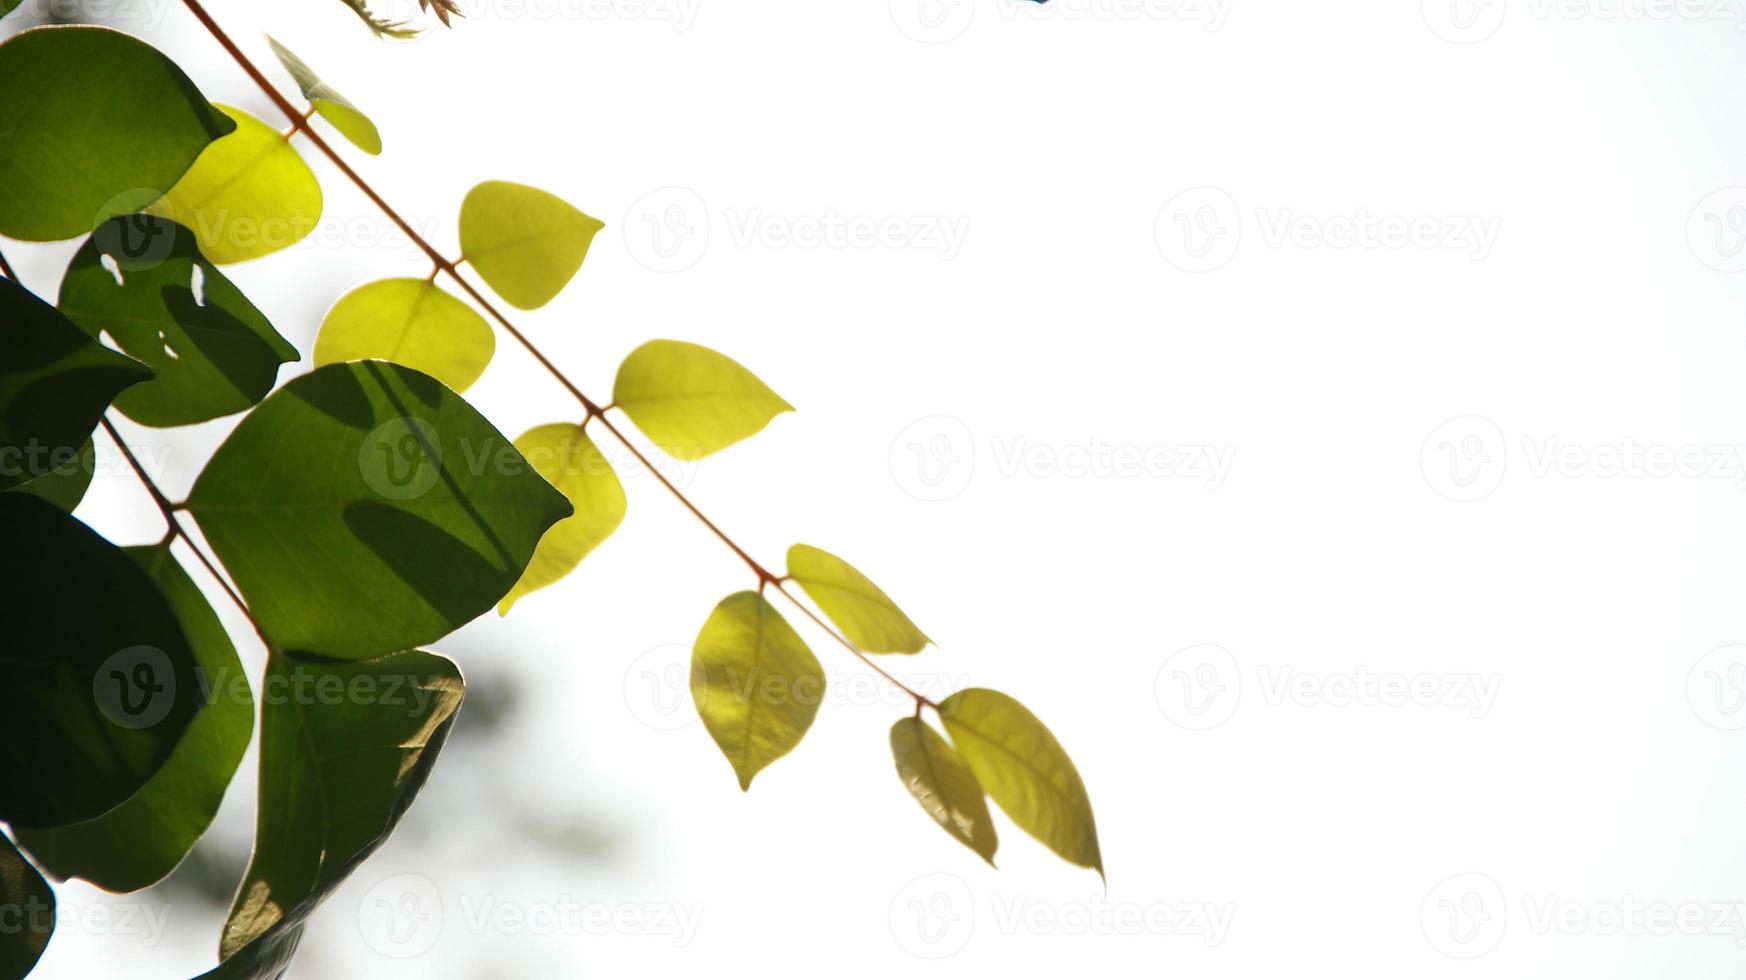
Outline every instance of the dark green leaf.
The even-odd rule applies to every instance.
[[[890,743],[898,773],[906,788],[927,813],[947,832],[992,865],[998,842],[981,786],[950,744],[918,717],[900,719],[890,731]]]
[[[814,719],[825,690],[825,679],[818,661],[797,634],[761,594],[748,591],[728,596],[715,608],[695,641],[690,683],[692,696],[707,729],[734,769],[744,791],[761,770],[797,746]]]
[[[64,465],[15,488],[11,492],[29,493],[47,501],[70,514],[82,500],[93,478],[95,465],[95,450],[91,440],[87,439],[75,457]]]
[[[311,661],[293,654],[271,653],[262,690],[261,775],[255,851],[224,929],[220,951],[223,963],[202,980],[266,980],[282,975],[308,916],[392,832],[422,786],[447,734],[463,696],[463,681],[455,664],[435,654],[413,651],[366,661],[340,663]]]
[[[515,446],[458,395],[420,372],[377,360],[325,366],[283,385],[248,415],[214,455],[189,495],[188,507],[270,637],[283,649],[317,650],[326,656],[360,659],[402,650],[440,638],[492,606],[516,583],[546,529],[572,512],[568,500],[535,472]]]
[[[0,361],[0,489],[7,489],[66,466],[73,461],[111,401],[128,386],[151,379],[151,372],[144,366],[93,341],[63,315],[9,279],[0,276],[0,323],[5,329],[6,354]]]
[[[0,641],[0,817],[18,827],[55,826],[94,818],[136,793],[163,766],[202,704],[194,655],[170,605],[145,571],[128,555],[52,505],[30,494],[0,493],[0,540],[5,542],[4,636]]]
[[[954,694],[939,705],[940,716],[961,757],[979,783],[1014,822],[1070,863],[1104,872],[1091,804],[1085,787],[1071,760],[1050,731],[1031,712],[1009,696],[988,689],[970,689]]]
[[[137,422],[155,427],[197,423],[241,411],[261,400],[273,388],[281,364],[299,359],[297,351],[223,274],[200,254],[193,234],[170,220],[142,214],[113,219],[98,227],[73,258],[62,281],[57,307],[94,338],[106,331],[120,349],[150,366],[156,377],[123,393],[115,402],[116,408]]]
[[[123,549],[157,582],[188,638],[203,680],[206,706],[198,713],[166,763],[140,790],[125,802],[93,820],[40,831],[20,830],[19,841],[42,867],[57,878],[80,877],[113,892],[131,892],[153,884],[174,869],[210,824],[249,742],[253,727],[254,708],[247,681],[228,634],[196,585],[164,546]]]
[[[0,912],[5,914],[4,924],[0,924],[0,978],[7,980],[24,977],[30,973],[41,956],[52,934],[56,919],[56,902],[53,890],[4,835],[0,833]]]
[[[93,26],[48,26],[19,33],[0,47],[0,111],[0,234],[33,242],[75,238],[111,217],[143,209],[177,182],[208,144],[235,129],[234,123],[208,103],[191,81],[171,60],[144,42],[120,32]]]

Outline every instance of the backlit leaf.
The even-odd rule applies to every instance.
[[[0,361],[0,489],[9,489],[61,468],[74,461],[110,402],[127,387],[152,378],[149,368],[94,341],[63,315],[9,279],[0,276],[0,322],[5,328],[6,354]]]
[[[308,65],[269,35],[267,41],[280,62],[293,77],[304,96],[315,110],[351,142],[368,154],[377,155],[382,151],[381,137],[374,123],[359,109],[320,79]]]
[[[940,716],[962,759],[984,789],[1015,823],[1070,863],[1104,872],[1091,803],[1075,766],[1050,731],[1031,712],[1009,696],[988,689],[969,689],[953,695],[940,704]]]
[[[0,910],[5,910],[7,917],[5,928],[0,928],[0,978],[22,978],[30,973],[43,953],[52,935],[56,921],[56,899],[51,887],[4,835],[0,833]]]
[[[561,580],[620,525],[626,510],[626,499],[621,483],[604,456],[580,426],[570,423],[556,423],[533,428],[517,439],[514,444],[540,474],[570,500],[575,513],[548,529],[522,576],[510,593],[499,603],[499,614],[505,614],[520,597]]]
[[[148,44],[119,31],[90,26],[51,26],[24,31],[0,46],[0,111],[0,235],[31,241],[61,240],[84,234],[108,218],[145,207],[175,184],[210,143],[234,129],[234,123],[208,103],[187,76],[169,59]]]
[[[10,492],[29,493],[49,502],[66,513],[72,513],[82,500],[93,478],[95,465],[95,454],[93,442],[88,438],[75,457],[63,465],[26,483],[12,488]]]
[[[92,819],[132,796],[164,765],[203,703],[194,657],[171,605],[137,562],[77,520],[31,494],[0,493],[0,576],[5,580],[6,640],[0,647],[0,791],[0,819],[17,827],[45,827]]]
[[[695,641],[690,683],[693,699],[709,733],[732,765],[743,789],[747,789],[758,772],[796,747],[812,722],[824,695],[825,681],[820,664],[793,629],[759,593],[747,591],[728,596],[713,611]]]
[[[113,219],[99,227],[74,256],[63,278],[57,306],[93,338],[107,333],[117,347],[150,366],[156,377],[120,394],[115,408],[145,426],[175,426],[201,422],[248,409],[272,390],[281,364],[299,360],[298,352],[226,277],[200,254],[191,231],[162,218],[141,214]]]
[[[458,395],[427,375],[384,361],[328,365],[287,383],[246,416],[212,457],[191,491],[187,506],[267,633],[280,647],[351,659],[385,655],[440,638],[493,606],[517,582],[545,531],[572,511],[567,499],[537,474],[507,439]]]
[[[158,584],[188,639],[203,681],[205,703],[164,765],[137,793],[115,808],[91,820],[45,830],[20,830],[19,841],[40,865],[59,879],[79,877],[112,892],[131,892],[152,884],[172,872],[209,826],[251,738],[255,708],[247,680],[227,632],[195,583],[163,546],[124,549]]]
[[[883,591],[857,570],[836,556],[811,546],[796,544],[788,552],[788,576],[801,586],[848,639],[864,652],[917,654],[930,641]]]
[[[395,278],[368,283],[347,293],[326,314],[316,340],[314,354],[316,366],[352,360],[377,359],[390,361],[429,374],[459,393],[476,381],[492,358],[495,344],[493,332],[483,317],[468,305],[425,279]]]
[[[464,257],[499,295],[512,305],[525,310],[539,308],[556,296],[581,267],[593,238],[604,225],[554,195],[538,189],[504,181],[486,181],[475,186],[464,198],[459,219],[459,236]]]
[[[895,723],[890,732],[890,742],[898,773],[905,787],[926,812],[947,832],[992,865],[998,842],[981,786],[948,742],[919,718],[904,718]]]
[[[282,975],[309,915],[391,834],[427,778],[463,698],[463,681],[455,664],[438,655],[415,650],[361,662],[326,663],[276,651],[270,654],[263,689],[260,752],[260,792],[254,853],[226,923],[220,945],[221,965],[201,980],[264,980]]]
[[[670,455],[681,460],[698,460],[761,431],[776,415],[794,408],[739,363],[706,347],[679,341],[653,340],[637,348],[621,364],[614,385],[614,401],[648,437]]]
[[[220,105],[220,109],[235,122],[235,131],[210,145],[168,193],[148,209],[150,213],[176,221],[194,232],[202,254],[211,262],[223,265],[263,256],[299,242],[318,225],[324,200],[317,178],[286,138],[262,121],[238,109]]]

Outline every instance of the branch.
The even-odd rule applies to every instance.
[[[930,699],[878,666],[873,660],[783,587],[782,582],[717,525],[654,465],[604,414],[604,409],[580,390],[526,335],[513,325],[481,291],[459,273],[456,263],[446,258],[379,195],[314,128],[305,128],[302,134],[344,174],[433,264],[506,331],[528,354],[580,404],[590,420],[596,420],[697,519],[752,570],[761,588],[772,584],[795,607],[870,668],[921,704],[937,707]],[[304,114],[282,94],[215,21],[198,0],[182,0],[185,7],[288,119],[296,121]]]

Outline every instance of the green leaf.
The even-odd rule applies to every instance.
[[[728,596],[714,610],[695,641],[690,684],[693,699],[708,731],[732,766],[744,791],[758,772],[796,747],[811,724],[824,695],[825,679],[818,661],[792,628],[759,593],[747,591]]]
[[[0,17],[4,17],[8,13],[15,9],[23,0],[0,0]]]
[[[498,606],[500,614],[506,614],[519,598],[562,579],[620,526],[627,507],[623,488],[608,461],[580,426],[570,423],[556,423],[530,429],[514,442],[540,475],[564,494],[574,507],[574,514],[548,529],[520,580]]]
[[[447,736],[463,696],[463,681],[455,664],[438,655],[415,650],[351,664],[324,662],[275,651],[270,654],[262,691],[259,799],[254,853],[226,923],[220,945],[221,965],[202,980],[262,980],[282,975],[309,915],[392,833],[423,784]]]
[[[895,723],[890,732],[890,742],[898,773],[905,787],[926,812],[949,834],[979,855],[992,866],[998,841],[981,787],[950,744],[919,718],[904,718]]]
[[[13,488],[9,492],[29,493],[47,501],[67,513],[71,514],[82,500],[93,478],[95,465],[95,452],[92,440],[88,438],[75,457],[64,464],[28,482]]]
[[[491,360],[495,344],[493,331],[483,317],[468,305],[425,279],[395,278],[365,284],[344,295],[326,314],[316,340],[314,355],[316,366],[347,361],[369,359],[386,360],[427,373],[460,393],[476,381]]]
[[[795,544],[788,552],[788,576],[801,586],[848,639],[865,652],[915,654],[931,642],[884,592],[852,566],[828,552],[803,544]]]
[[[438,639],[493,606],[518,580],[546,529],[571,513],[570,503],[531,468],[510,441],[456,394],[425,374],[378,360],[326,366],[288,382],[242,420],[198,477],[186,504],[265,630],[279,647],[351,659],[384,655]]]
[[[209,826],[250,741],[254,720],[253,700],[233,644],[199,588],[163,545],[122,549],[158,584],[188,639],[203,682],[205,703],[162,768],[131,798],[93,820],[39,831],[19,830],[19,841],[42,867],[60,880],[77,876],[111,892],[131,892],[153,884],[172,872]]]
[[[6,356],[0,360],[0,490],[14,487],[63,467],[75,458],[111,401],[128,386],[151,378],[150,369],[93,341],[63,315],[9,279],[0,276],[0,323],[6,330]]]
[[[236,108],[216,106],[234,121],[236,130],[209,146],[177,184],[147,210],[193,230],[201,253],[211,262],[223,265],[263,256],[301,241],[318,225],[323,208],[322,190],[314,174],[285,136],[257,118]]]
[[[109,218],[141,209],[172,187],[210,143],[233,130],[234,124],[207,102],[187,76],[169,59],[146,43],[118,31],[92,26],[52,26],[24,31],[0,45],[0,92],[10,93],[0,107],[0,234],[33,242],[75,238]]]
[[[556,196],[533,187],[502,181],[486,181],[475,186],[464,198],[459,219],[459,237],[465,261],[474,266],[489,285],[510,304],[526,311],[543,306],[558,294],[580,268],[595,234],[604,227],[603,223],[587,215]]]
[[[795,409],[739,363],[706,347],[679,341],[653,340],[635,349],[620,366],[614,385],[614,401],[648,437],[670,455],[681,460],[698,460],[761,431],[777,414]]]
[[[300,360],[297,350],[276,331],[261,312],[199,252],[192,231],[165,219],[142,214],[113,219],[99,227],[74,256],[63,278],[57,306],[93,338],[107,333],[120,349],[151,366],[156,379],[131,388],[115,400],[116,408],[139,423],[152,426],[175,426],[201,422],[239,412],[257,403],[273,388],[281,364]]]
[[[55,826],[94,818],[133,795],[162,767],[201,707],[201,689],[190,645],[164,595],[133,559],[64,512],[30,494],[0,493],[0,539],[14,562],[29,562],[9,575],[5,593],[6,643],[0,647],[0,820],[19,828]]]
[[[371,155],[379,155],[382,149],[382,142],[376,126],[365,114],[326,83],[303,61],[273,38],[267,35],[267,41],[280,62],[292,76],[313,109],[354,145]]]
[[[941,718],[961,757],[980,784],[1015,823],[1067,861],[1104,872],[1091,803],[1075,766],[1050,731],[1028,710],[1009,696],[987,689],[967,689],[948,698],[938,706]]]
[[[30,973],[42,955],[52,935],[56,920],[56,899],[51,887],[4,835],[0,833],[0,909],[7,913],[5,927],[0,929],[0,978],[22,978]]]

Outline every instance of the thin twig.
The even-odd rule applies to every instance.
[[[13,269],[7,261],[3,253],[0,253],[0,272],[3,272],[7,278],[18,283],[18,278]]]
[[[756,575],[761,588],[772,583],[795,607],[880,676],[916,700],[917,704],[937,707],[933,701],[878,666],[872,659],[782,587],[781,580],[740,546],[684,494],[604,415],[604,409],[581,391],[526,335],[513,325],[481,291],[459,273],[456,262],[446,258],[381,197],[314,128],[304,127],[301,133],[343,173],[443,273],[507,332],[522,348],[584,408],[588,420],[596,420],[697,519]],[[184,5],[273,103],[293,122],[303,117],[303,113],[283,95],[215,21],[198,0],[183,0]]]
[[[100,418],[101,427],[120,451],[159,509],[168,527],[165,543],[180,537],[211,576],[250,623],[268,650],[276,649],[245,602],[181,524],[177,516],[178,507],[165,496],[145,470],[111,421],[105,416]]]

